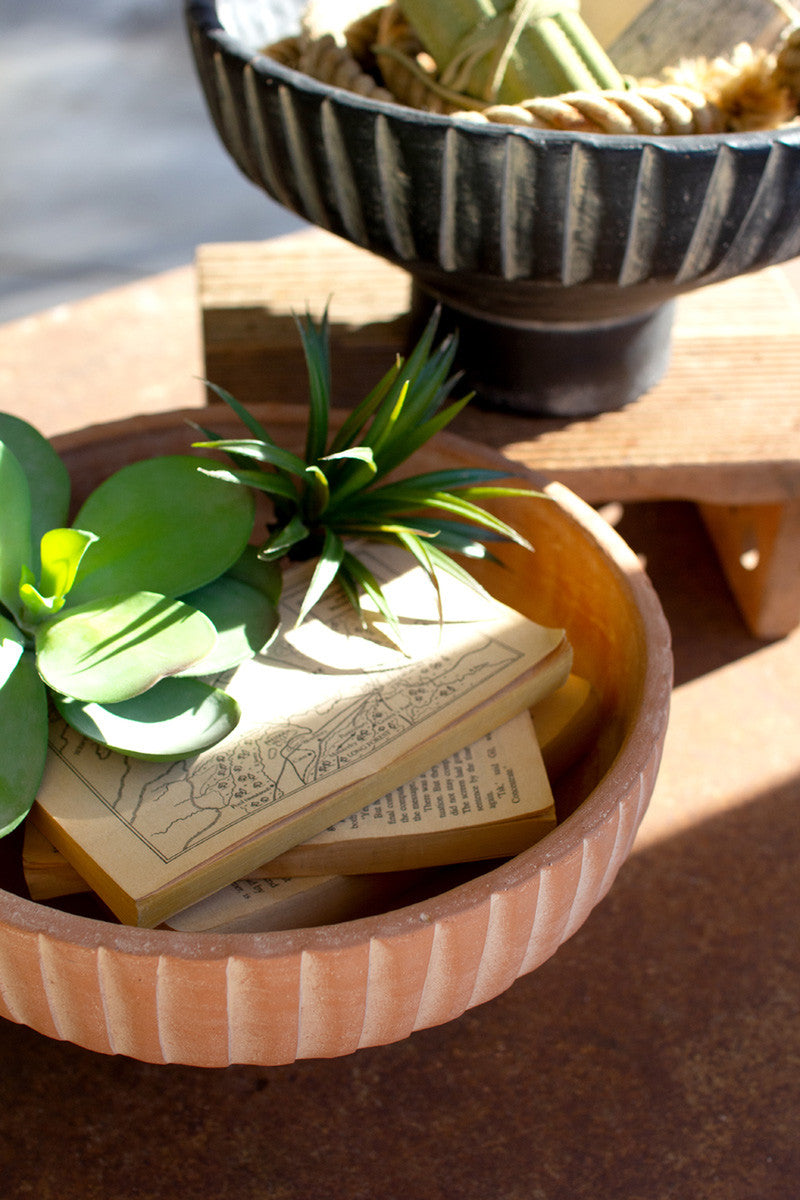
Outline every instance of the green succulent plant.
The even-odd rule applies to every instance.
[[[222,388],[211,385],[241,419],[251,437],[220,438],[208,431],[195,448],[227,452],[231,468],[208,456],[176,455],[147,459],[119,469],[89,494],[69,527],[70,480],[65,466],[49,442],[25,421],[0,412],[0,748],[0,837],[18,826],[32,806],[46,763],[50,704],[78,733],[124,754],[151,759],[179,759],[193,755],[224,738],[239,721],[238,705],[213,679],[266,647],[277,631],[282,559],[317,559],[298,619],[304,618],[335,580],[358,611],[367,595],[399,635],[398,624],[379,585],[358,554],[359,538],[402,546],[423,568],[438,593],[437,572],[444,571],[479,587],[455,555],[471,560],[492,556],[485,543],[503,539],[529,546],[513,528],[480,505],[497,495],[529,498],[537,493],[495,482],[508,472],[482,468],[450,468],[398,478],[397,469],[462,410],[469,396],[449,403],[456,338],[448,337],[435,348],[436,315],[406,360],[399,359],[337,429],[332,428],[327,312],[318,327],[310,318],[298,323],[311,384],[304,456],[280,447],[256,418]],[[273,517],[261,546],[252,544],[258,490],[272,500]]]
[[[335,431],[331,426],[331,381],[327,310],[318,325],[309,317],[298,322],[309,378],[309,411],[303,456],[280,447],[260,422],[225,389],[210,385],[241,419],[251,437],[219,438],[205,430],[210,440],[195,443],[197,448],[225,451],[234,460],[231,469],[209,468],[213,477],[267,493],[275,515],[257,554],[261,562],[273,563],[283,558],[317,560],[297,621],[302,621],[336,579],[357,611],[361,611],[361,596],[367,594],[396,631],[398,625],[379,585],[353,547],[351,538],[387,542],[402,546],[421,565],[435,588],[440,569],[478,586],[454,555],[474,560],[491,556],[485,542],[506,539],[531,548],[512,527],[480,506],[484,500],[502,496],[532,497],[532,491],[494,483],[509,472],[484,468],[450,468],[397,479],[395,472],[436,433],[445,428],[470,400],[470,395],[446,404],[456,381],[452,373],[458,338],[449,335],[434,348],[439,313],[434,313],[407,360],[400,358]]]
[[[238,723],[238,706],[223,690],[200,678],[229,669],[264,646],[277,626],[273,581],[267,571],[257,589],[229,572],[244,553],[255,520],[252,497],[204,472],[205,462],[189,455],[154,458],[122,468],[101,484],[83,503],[72,526],[66,526],[71,486],[65,466],[48,441],[24,420],[0,413],[0,726],[0,837],[17,826],[29,811],[41,780],[47,748],[49,701],[78,732],[124,753],[149,758],[181,758],[215,743]]]

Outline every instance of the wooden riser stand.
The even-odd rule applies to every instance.
[[[745,622],[754,635],[766,639],[786,636],[800,621],[800,297],[781,268],[770,269],[705,289],[679,300],[670,370],[660,384],[627,408],[589,418],[568,420],[490,413],[469,405],[455,427],[459,433],[492,444],[512,458],[561,481],[592,504],[680,498],[697,503]],[[241,402],[304,403],[308,396],[294,315],[309,311],[318,318],[329,302],[335,405],[346,408],[362,397],[406,342],[411,287],[407,273],[325,232],[313,231],[261,243],[214,244],[200,247],[196,258],[207,379],[228,388]]]

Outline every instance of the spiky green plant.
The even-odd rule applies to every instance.
[[[310,317],[298,322],[309,376],[310,398],[304,457],[281,448],[257,419],[222,387],[210,385],[241,419],[252,437],[221,438],[195,443],[198,448],[226,451],[234,461],[233,469],[214,472],[222,478],[264,491],[271,499],[275,515],[257,555],[262,561],[318,559],[297,620],[301,622],[336,579],[358,612],[362,594],[368,595],[394,629],[398,627],[381,588],[348,540],[364,539],[399,544],[420,564],[438,592],[437,571],[443,570],[477,587],[473,578],[452,555],[474,560],[491,556],[485,542],[508,540],[529,548],[528,541],[505,522],[482,507],[482,501],[495,497],[530,497],[536,493],[497,482],[507,471],[476,467],[452,468],[397,478],[396,470],[460,412],[471,396],[446,404],[455,382],[452,372],[457,340],[451,335],[434,348],[438,314],[433,316],[407,360],[399,359],[337,429],[331,430],[331,383],[327,311],[317,326]]]

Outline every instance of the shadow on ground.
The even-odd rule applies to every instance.
[[[706,533],[696,507],[689,502],[664,501],[656,503],[625,504],[620,521],[614,524],[617,532],[643,560],[650,578],[661,600],[673,637],[676,687],[762,649],[766,643],[750,635],[729,590],[713,547]],[[705,635],[701,643],[696,634],[697,627],[704,629]]]

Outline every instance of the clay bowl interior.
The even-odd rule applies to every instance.
[[[0,1014],[55,1038],[69,1040],[98,1052],[125,1054],[145,1061],[217,1066],[239,1063],[276,1065],[304,1058],[339,1056],[365,1046],[385,1044],[454,1018],[497,995],[546,960],[579,927],[610,886],[628,852],[654,786],[667,723],[672,667],[669,633],[657,599],[635,555],[594,511],[559,485],[547,485],[549,497],[504,509],[535,544],[535,554],[510,550],[484,580],[498,595],[540,621],[566,627],[575,650],[575,669],[592,681],[602,697],[603,725],[595,747],[565,780],[558,794],[560,825],[537,845],[505,863],[479,869],[472,879],[394,911],[323,927],[258,934],[190,934],[130,928],[35,903],[11,891],[0,891]],[[56,442],[72,473],[78,498],[124,462],[159,453],[185,452],[192,438],[187,414],[224,434],[235,427],[228,415],[205,409],[115,423],[64,436]],[[440,435],[415,463],[421,468],[506,461],[453,435]],[[264,407],[256,413],[280,442],[302,445],[301,409]],[[535,487],[543,481],[523,472]]]
[[[188,0],[185,11],[198,74],[211,116],[223,143],[246,177],[278,202],[310,221],[406,268],[414,281],[417,306],[424,311],[437,300],[464,333],[462,363],[483,401],[497,407],[571,415],[619,407],[658,381],[668,364],[673,299],[683,292],[800,254],[800,126],[765,132],[672,137],[599,135],[520,129],[431,114],[356,95],[311,79],[264,56],[258,49],[298,30],[305,0]]]

